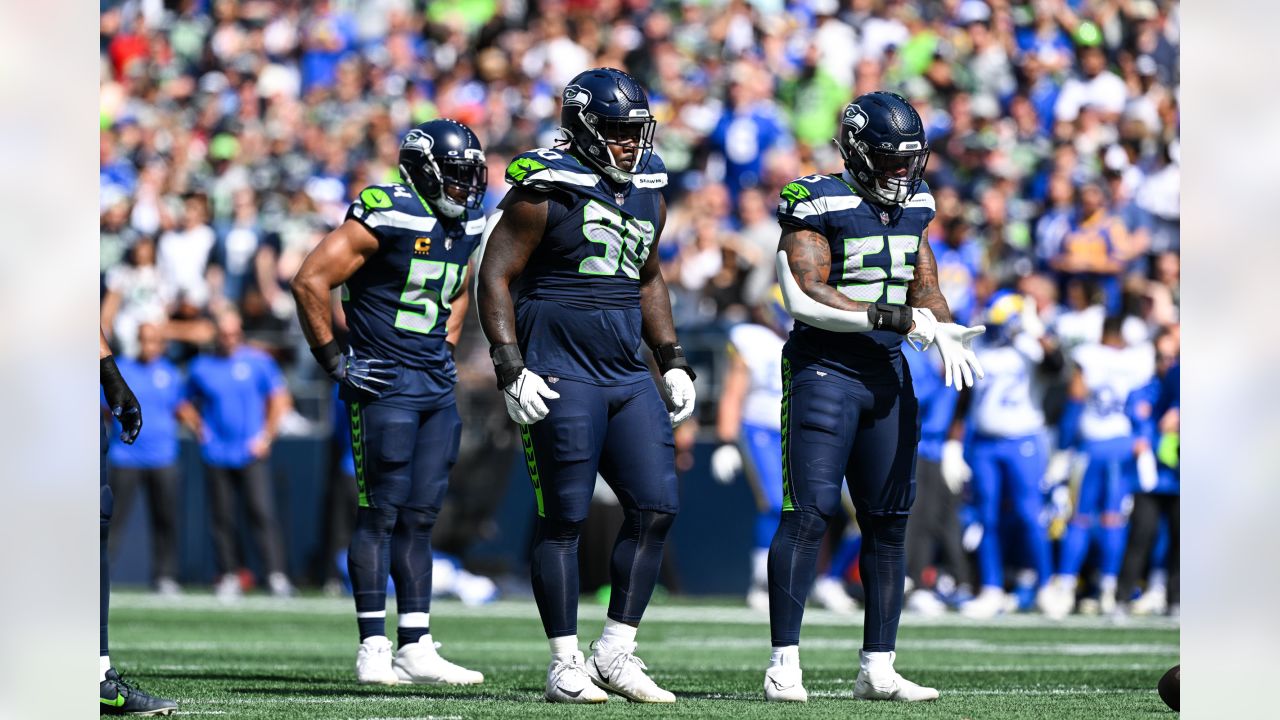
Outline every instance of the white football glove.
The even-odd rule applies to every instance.
[[[907,341],[919,351],[924,351],[934,342],[939,324],[930,309],[912,307],[912,318],[914,325],[912,329],[906,336]]]
[[[1154,453],[1148,448],[1137,455],[1136,460],[1137,477],[1140,489],[1144,492],[1149,492],[1155,489],[1158,483],[1158,472],[1156,459]]]
[[[1050,456],[1041,488],[1044,492],[1048,492],[1057,486],[1065,484],[1069,481],[1074,463],[1075,453],[1072,449],[1055,450]]]
[[[713,453],[710,460],[713,478],[719,483],[727,485],[733,482],[738,473],[742,470],[743,462],[741,452],[735,444],[726,443],[719,446]]]
[[[678,368],[674,368],[667,371],[663,376],[664,385],[672,401],[675,410],[668,413],[673,427],[677,426],[689,418],[693,414],[696,396],[693,381],[685,370]]]
[[[958,495],[963,489],[964,484],[972,478],[972,471],[964,458],[964,450],[962,442],[958,440],[948,440],[943,443],[940,464],[940,471],[943,479],[948,488],[953,494]]]
[[[1023,307],[1020,317],[1021,331],[1031,337],[1038,339],[1044,336],[1046,331],[1045,325],[1040,317],[1035,299],[1029,295],[1023,295]]]
[[[985,374],[972,349],[973,339],[985,332],[985,326],[967,327],[953,323],[939,323],[934,340],[942,358],[945,370],[945,384],[959,391],[966,387],[973,387],[975,376],[979,379],[984,378]]]
[[[541,377],[524,368],[516,379],[502,390],[509,418],[520,424],[532,424],[544,419],[549,413],[549,409],[543,399],[556,399],[560,397],[558,393],[552,390]]]

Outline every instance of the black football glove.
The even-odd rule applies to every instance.
[[[395,361],[374,358],[362,359],[350,354],[342,354],[336,341],[331,341],[323,346],[312,349],[313,354],[329,376],[337,382],[370,395],[375,398],[380,397],[382,392],[389,388],[396,377]]]
[[[121,441],[127,444],[133,444],[142,426],[142,417],[139,402],[119,372],[113,356],[109,355],[100,359],[100,381],[113,416],[117,418],[122,427]]]

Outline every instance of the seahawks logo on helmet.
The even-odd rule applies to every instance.
[[[856,104],[851,104],[845,108],[843,123],[850,127],[854,134],[860,133],[869,123],[869,119],[866,113]]]
[[[434,146],[434,138],[420,129],[414,128],[405,137],[402,143],[402,147],[418,146],[423,153],[429,156]]]
[[[591,93],[575,84],[566,86],[564,90],[562,104],[577,106],[583,108],[590,104],[592,97]]]

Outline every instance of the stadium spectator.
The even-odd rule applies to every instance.
[[[152,584],[158,594],[173,597],[182,591],[178,583],[178,495],[180,479],[177,465],[179,445],[177,411],[182,398],[182,377],[177,367],[163,357],[164,340],[160,327],[146,322],[138,327],[136,343],[138,350],[136,358],[121,358],[118,365],[121,374],[147,411],[146,429],[133,444],[125,444],[113,433],[107,457],[110,470],[110,484],[115,497],[114,519],[119,527],[125,527],[139,489],[145,487],[149,508],[152,555]],[[112,556],[117,555],[124,533],[116,532],[110,537],[109,548]]]
[[[204,462],[217,559],[222,575],[217,587],[218,597],[231,601],[242,594],[238,573],[244,561],[237,539],[233,493],[241,492],[272,595],[290,597],[295,591],[285,571],[283,543],[275,507],[269,463],[270,450],[291,400],[276,362],[260,350],[244,345],[241,318],[233,311],[226,311],[217,318],[216,353],[199,355],[191,364],[184,400],[178,412],[182,421],[200,440],[202,458]]]

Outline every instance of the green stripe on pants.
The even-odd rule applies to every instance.
[[[539,473],[529,426],[521,423],[520,429],[526,464],[535,494],[537,505],[538,517],[545,517],[544,502]]]
[[[782,360],[783,394],[781,413],[781,442],[782,454],[783,500],[782,511],[794,511],[794,506],[792,498],[792,488],[789,458],[789,438],[790,434],[789,409],[791,394],[791,370],[789,361],[785,356]]]
[[[369,507],[366,492],[365,465],[364,461],[365,449],[363,438],[362,410],[359,402],[351,402],[349,406],[352,449],[358,492],[358,503],[360,507]]]

